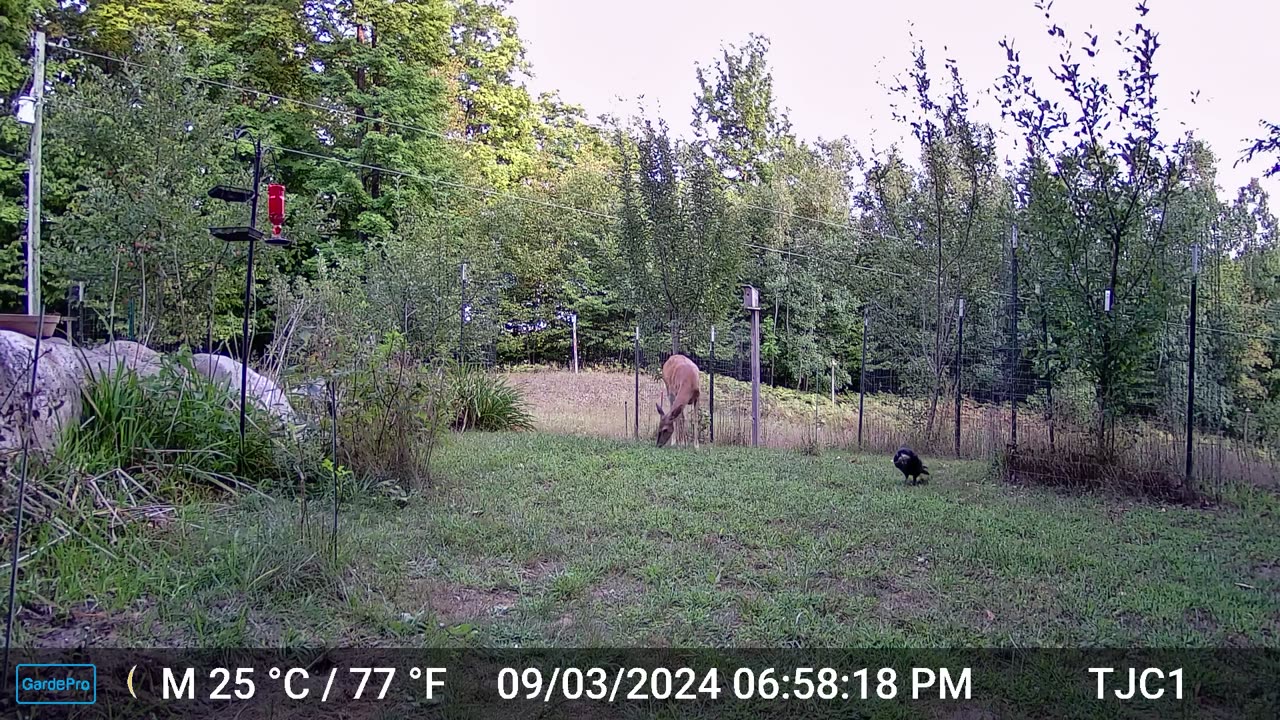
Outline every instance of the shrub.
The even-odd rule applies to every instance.
[[[517,388],[510,385],[504,377],[473,366],[455,365],[450,371],[450,383],[452,406],[452,424],[455,429],[464,430],[472,429],[484,431],[529,430],[534,429],[534,419],[528,408],[528,404]]]
[[[402,336],[392,333],[367,356],[360,358],[337,381],[338,408],[339,464],[351,473],[351,480],[371,491],[392,490],[397,483],[402,491],[431,482],[431,460],[450,418],[449,386],[443,368],[422,362],[408,350]],[[328,388],[310,407],[314,425],[324,428],[322,448],[325,457],[329,454]],[[320,478],[327,479],[331,472],[323,472]]]

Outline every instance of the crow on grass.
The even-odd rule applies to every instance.
[[[893,459],[893,463],[904,475],[904,480],[910,485],[919,483],[921,475],[929,476],[928,469],[914,451],[904,445],[898,450]]]

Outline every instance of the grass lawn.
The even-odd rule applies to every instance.
[[[926,459],[934,473],[928,486],[906,487],[886,455],[804,454],[784,450],[719,447],[655,449],[647,443],[526,433],[456,435],[439,457],[437,486],[405,503],[365,498],[344,505],[338,562],[330,557],[327,499],[311,500],[309,529],[299,529],[297,502],[250,497],[225,510],[190,508],[167,527],[131,531],[105,553],[79,538],[56,543],[31,560],[23,580],[21,645],[205,646],[354,645],[876,647],[1039,646],[1280,646],[1280,519],[1276,497],[1254,492],[1232,508],[1200,510],[1000,485],[980,463]]]

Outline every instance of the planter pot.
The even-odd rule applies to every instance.
[[[42,317],[33,315],[21,314],[0,314],[0,330],[6,330],[16,332],[34,338],[39,329],[42,338],[49,338],[53,336],[59,323],[61,322],[62,316],[57,314],[46,314]]]

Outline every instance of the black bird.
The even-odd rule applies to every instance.
[[[894,464],[904,475],[907,484],[916,484],[920,475],[929,475],[928,469],[914,451],[904,445],[898,450],[893,459]]]

